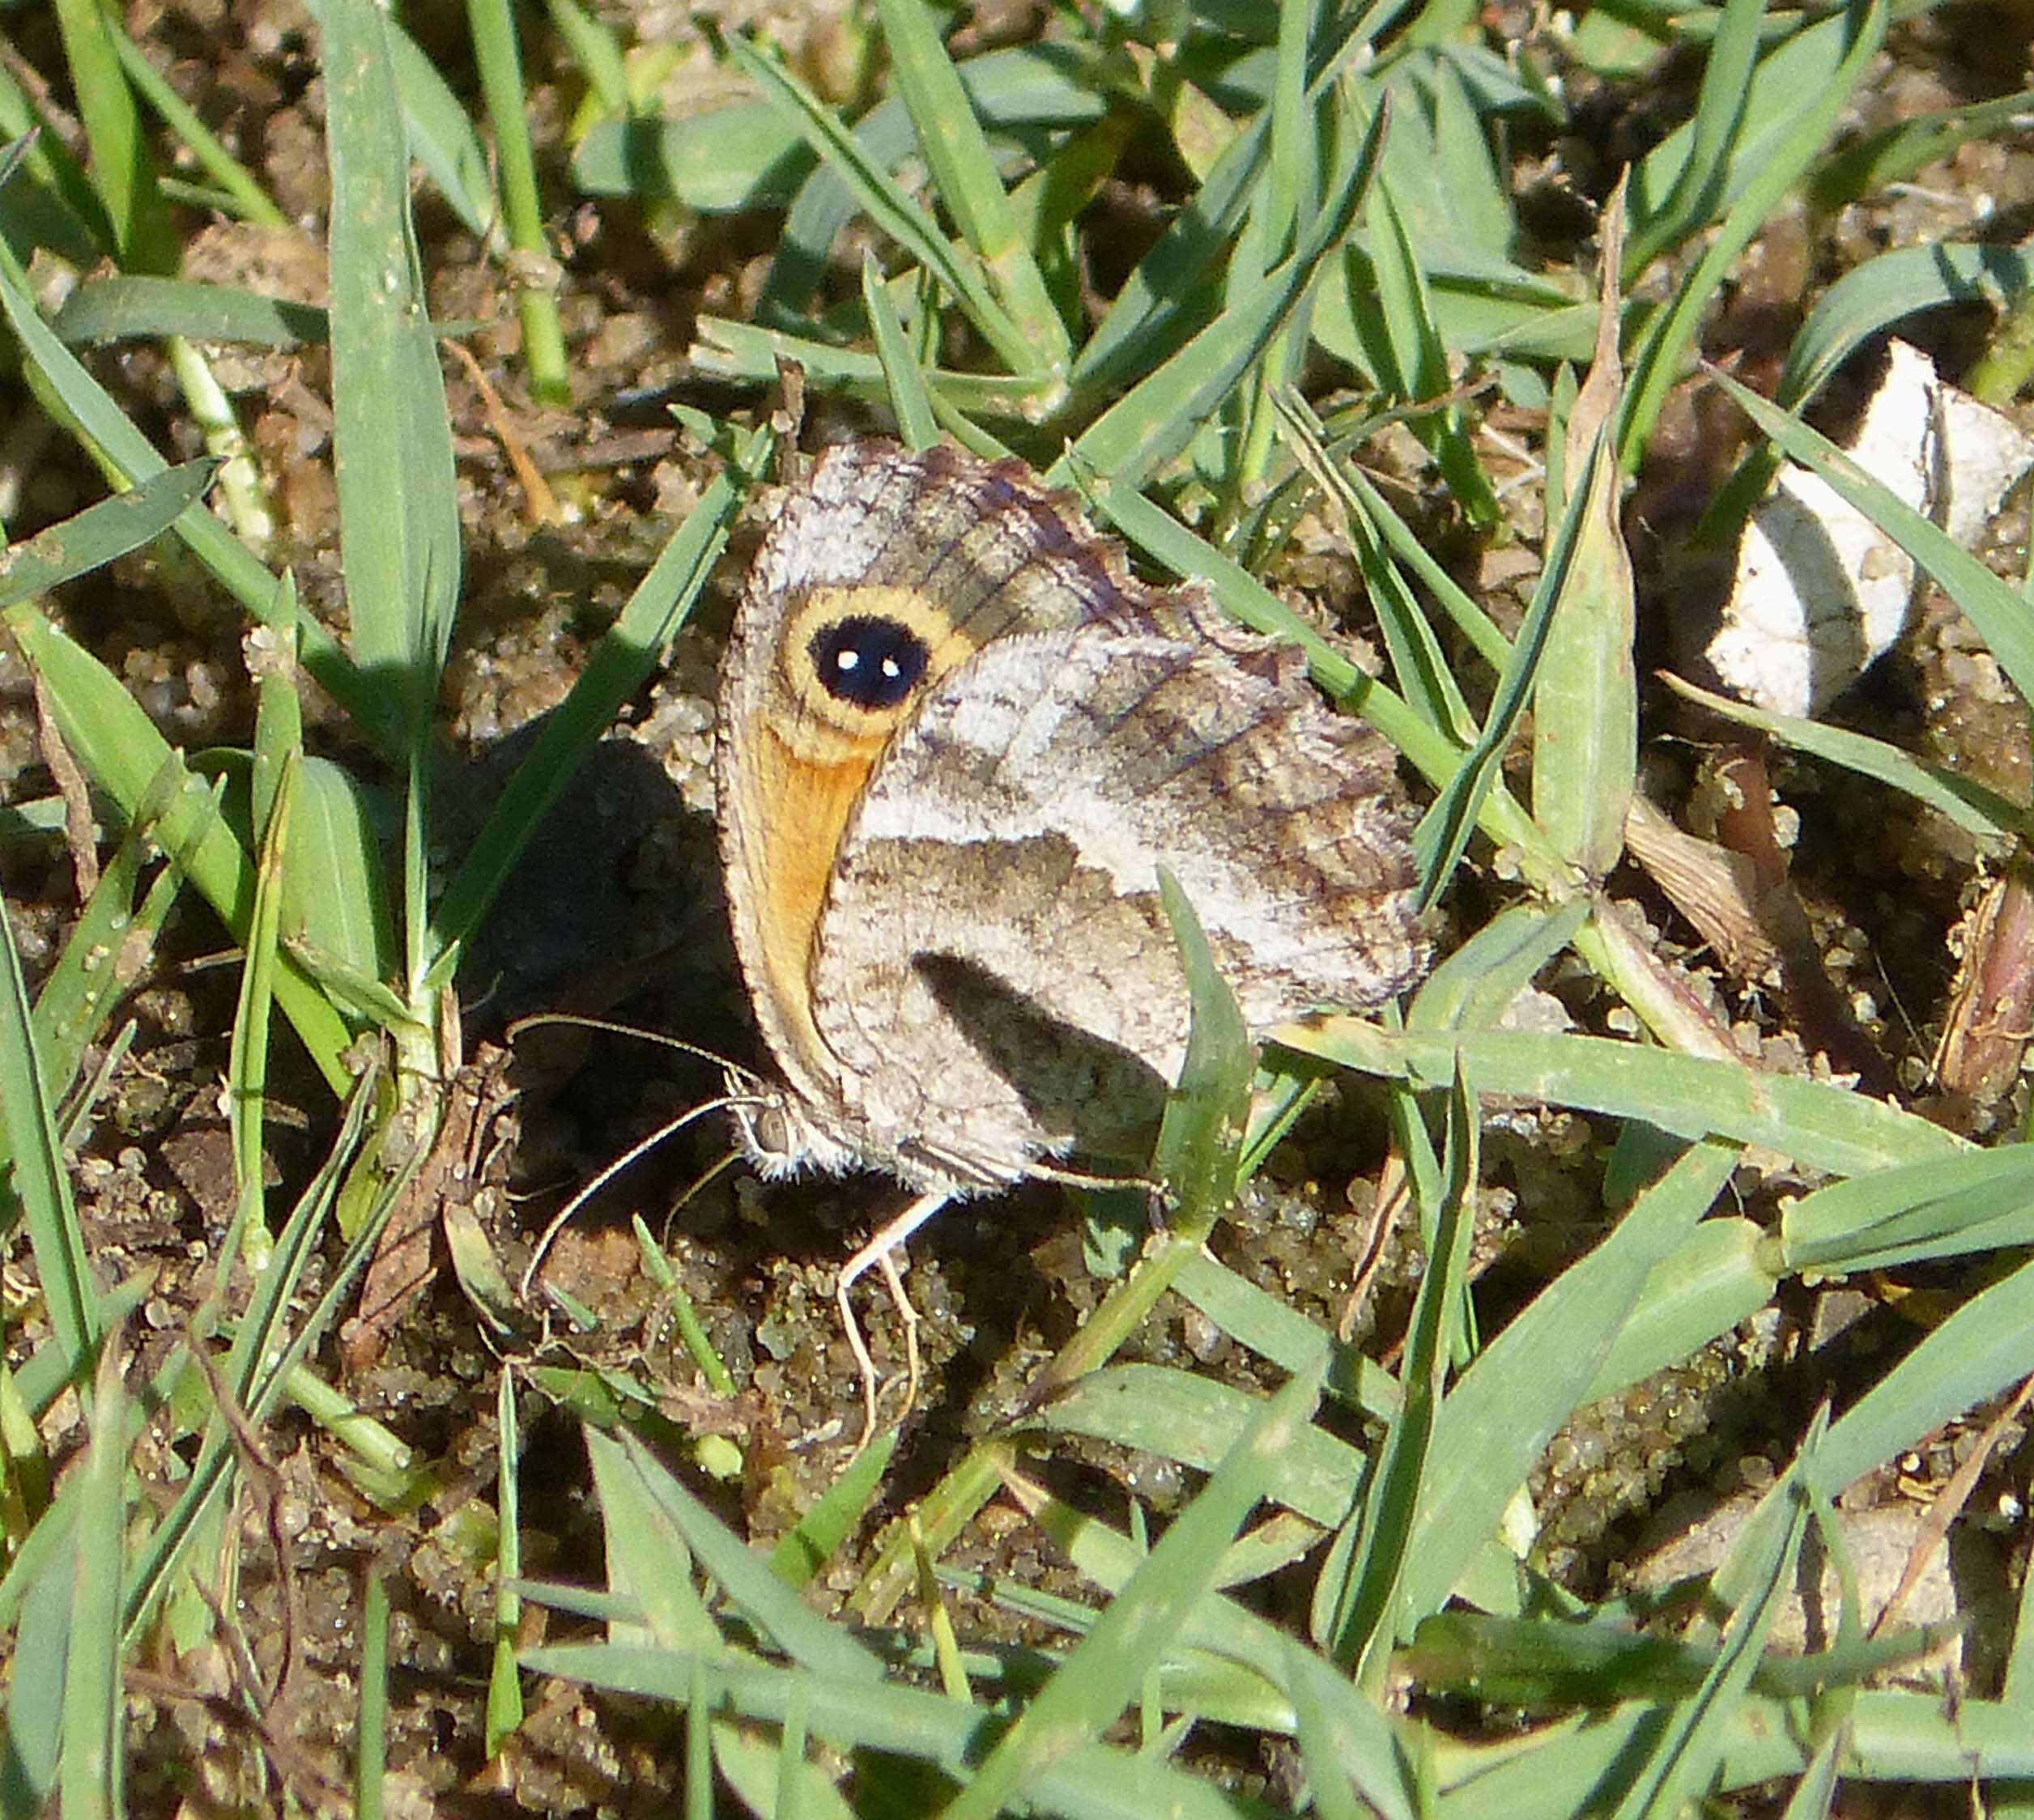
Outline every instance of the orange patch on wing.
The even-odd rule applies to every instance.
[[[798,755],[775,729],[764,728],[757,734],[755,771],[760,837],[756,844],[757,878],[764,882],[755,909],[763,966],[770,982],[772,1000],[784,1011],[789,1035],[815,1072],[823,1076],[825,1049],[812,1015],[811,959],[819,921],[844,831],[882,749],[882,741],[872,741],[838,763],[819,763]]]

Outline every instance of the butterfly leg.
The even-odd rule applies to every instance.
[[[905,1292],[896,1258],[913,1234],[940,1210],[950,1197],[943,1191],[923,1194],[887,1223],[844,1263],[836,1284],[836,1299],[844,1330],[861,1376],[865,1422],[857,1453],[872,1439],[877,1424],[879,1376],[851,1305],[849,1292],[854,1282],[873,1265],[881,1269],[904,1325],[908,1395],[906,1408],[915,1397],[920,1373],[917,1333],[918,1318]]]

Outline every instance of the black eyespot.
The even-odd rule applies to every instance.
[[[929,648],[914,631],[892,619],[849,614],[815,631],[807,648],[820,685],[836,699],[862,709],[879,710],[895,707],[904,700],[924,677],[930,659]]]

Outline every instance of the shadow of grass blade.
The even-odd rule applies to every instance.
[[[774,435],[764,428],[742,442],[729,466],[713,480],[636,589],[619,617],[591,653],[567,697],[547,717],[534,745],[510,780],[435,908],[431,946],[440,960],[425,983],[433,989],[444,984],[529,840],[620,708],[655,667],[660,651],[688,615],[709,578],[749,485],[766,468],[775,447]]]

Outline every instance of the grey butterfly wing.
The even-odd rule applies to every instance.
[[[1329,714],[1283,660],[1242,661],[1232,640],[1219,647],[1184,619],[1175,625],[1099,623],[997,640],[931,691],[877,767],[839,855],[814,959],[819,1023],[861,1121],[876,1143],[990,1180],[1011,1179],[1042,1155],[1110,1151],[1112,1138],[1148,1124],[1177,1074],[1187,1033],[1188,999],[1155,882],[1162,862],[1181,879],[1253,1029],[1324,1003],[1365,1006],[1385,997],[1417,972],[1422,947],[1411,916],[1411,861],[1383,742],[1355,723]]]

